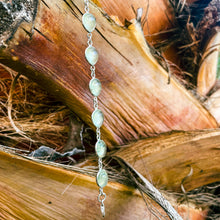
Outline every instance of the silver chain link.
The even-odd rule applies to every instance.
[[[91,72],[91,77],[94,78],[95,78],[96,74],[95,76],[95,66],[91,66],[90,68]]]
[[[103,188],[100,188],[99,190],[98,201],[100,202],[104,202],[106,198],[106,194],[103,192]]]
[[[102,162],[102,158],[99,158],[98,163],[99,171],[102,170],[103,165]]]
[[[88,42],[87,40],[87,42],[88,46],[92,46],[93,45],[92,38],[92,33],[87,33]]]
[[[94,109],[98,109],[98,98],[96,97],[94,97],[93,101]]]
[[[85,8],[85,12],[89,13],[89,1],[88,0],[84,0]]]
[[[98,128],[96,130],[96,134],[97,140],[98,142],[101,138],[101,133],[100,128]]]
[[[104,218],[105,214],[105,209],[104,202],[106,198],[106,194],[103,192],[103,188],[100,188],[99,191],[98,200],[101,204],[101,212]]]

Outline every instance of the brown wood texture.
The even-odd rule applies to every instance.
[[[217,127],[216,121],[202,105],[184,88],[173,78],[168,86],[167,81],[168,74],[156,61],[152,56],[144,37],[140,24],[133,20],[128,29],[118,26],[95,5],[91,5],[91,11],[97,19],[97,27],[93,35],[94,46],[98,49],[100,57],[96,67],[97,78],[101,79],[103,90],[99,98],[100,106],[105,116],[105,121],[102,129],[103,139],[110,145],[123,144],[129,141],[171,130],[191,130]],[[56,0],[56,2],[40,1],[37,16],[34,23],[34,33],[31,38],[27,33],[31,30],[32,24],[22,23],[7,47],[0,51],[0,62],[27,76],[40,84],[62,101],[85,122],[92,126],[90,116],[93,110],[92,103],[92,97],[88,89],[89,77],[89,66],[84,57],[84,51],[86,47],[86,33],[81,24],[81,18],[83,11],[83,1]]]
[[[98,219],[102,219],[99,210],[99,204],[97,201],[97,196],[98,188],[95,182],[95,178],[64,169],[38,163],[0,150],[0,166],[1,170],[0,175],[1,180],[0,185],[0,218],[10,220],[25,219],[34,220],[40,219],[45,220],[54,219],[59,220]],[[136,189],[116,183],[110,182],[105,189],[108,197],[105,201],[106,209],[106,215],[105,219],[126,220],[135,219],[139,220],[148,219],[156,219],[148,210],[144,201]],[[204,219],[205,212],[191,207],[174,204],[176,208],[186,220],[188,213],[191,220],[200,220]]]
[[[173,26],[174,14],[173,9],[169,2],[170,1],[164,0],[159,1],[151,0],[140,0],[138,1],[134,0],[120,1],[114,0],[108,1],[101,0],[97,1],[99,2],[98,6],[102,8],[110,17],[115,16],[117,17],[121,24],[125,24],[125,19],[129,21],[136,17],[135,13],[138,8],[142,8],[143,9],[143,13],[142,20],[147,19],[143,28],[143,33],[144,31],[145,37],[149,40],[151,40],[150,35],[157,32],[171,28]],[[134,8],[135,12],[133,10]]]
[[[205,105],[206,107],[209,111],[215,118],[219,125],[220,125],[220,89],[219,89],[216,91],[206,100]]]
[[[0,185],[0,218],[9,220],[16,219],[42,219],[40,220],[53,219],[61,220],[68,219],[102,219],[99,209],[99,204],[97,200],[98,188],[95,181],[95,178],[71,171],[45,165],[21,158],[21,157],[0,151],[0,165],[1,169],[0,176],[1,180]],[[105,190],[109,198],[106,199],[105,203],[108,208],[106,211],[106,219],[139,219],[150,218],[150,214],[147,209],[143,200],[136,190],[117,183],[109,183]]]
[[[100,7],[118,24],[122,26],[126,25],[126,22],[131,20],[135,18],[138,9],[140,8],[144,11],[142,13],[141,23],[145,39],[147,40],[149,44],[154,45],[158,43],[163,41],[170,36],[166,34],[157,34],[160,32],[166,31],[170,29],[175,28],[175,19],[174,12],[173,8],[168,0],[137,0],[139,1],[133,0],[123,1],[113,0],[109,1],[101,0],[97,1],[93,1]],[[163,52],[163,56],[168,60],[173,62],[178,65],[180,56],[178,56],[176,48],[172,47],[167,47]]]
[[[187,132],[174,132],[160,135],[156,137],[137,141],[137,142],[123,147],[113,155],[118,156],[123,159],[149,180],[151,179],[154,186],[160,189],[162,188],[175,191],[181,192],[181,184],[183,180],[190,172],[192,167],[193,172],[192,176],[188,177],[183,183],[185,190],[189,191],[214,182],[220,181],[220,163],[219,165],[220,157],[220,129],[216,129],[218,130]]]
[[[219,52],[220,46],[220,28],[219,28],[214,32],[216,32],[209,41],[208,44],[205,49],[202,59],[197,79],[197,91],[200,95],[205,96],[208,94],[213,87],[216,81],[217,75],[217,71]]]

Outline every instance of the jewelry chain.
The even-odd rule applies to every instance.
[[[88,14],[89,10],[89,1],[88,0],[84,0],[85,8],[85,12],[87,12]]]
[[[100,205],[101,211],[103,218],[105,215],[105,209],[104,202],[106,198],[106,194],[103,192],[103,188],[101,187],[99,187],[99,191],[98,200],[101,204]],[[87,39],[88,37],[87,44],[88,46],[92,46],[93,44],[92,37],[92,33],[90,32],[91,33],[87,33]],[[95,67],[96,66],[92,65],[90,67],[91,74],[91,78],[94,79],[96,76],[95,71]],[[96,128],[96,137],[97,141],[101,140],[101,135],[100,128]],[[93,100],[94,110],[98,109],[98,99],[96,95]],[[101,171],[103,167],[102,158],[99,157],[98,162],[99,173]],[[85,12],[88,13],[89,13],[89,0],[84,0],[85,8]]]

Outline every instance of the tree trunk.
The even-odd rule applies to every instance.
[[[160,135],[156,137],[138,141],[132,144],[126,145],[113,154],[123,159],[149,180],[150,178],[158,188],[162,188],[174,191],[181,192],[181,185],[184,178],[189,174],[191,169],[193,170],[193,175],[188,178],[184,182],[184,186],[187,191],[189,191],[211,183],[220,181],[220,167],[219,163],[220,157],[219,149],[220,133],[220,129],[215,130],[209,130],[189,132],[174,132]]]
[[[100,219],[100,214],[97,210],[99,209],[99,204],[97,200],[97,193],[98,189],[94,178],[71,170],[71,167],[59,165],[55,168],[53,163],[47,162],[52,165],[47,165],[17,156],[17,155],[5,152],[0,149],[0,165],[2,169],[0,173],[1,182],[0,185],[0,217],[3,219],[86,219]],[[140,194],[136,189],[115,182],[111,182],[105,187],[105,191],[108,197],[105,202],[106,208],[107,206],[105,219],[157,219],[149,210]],[[192,207],[188,208],[174,203],[176,209],[180,211],[181,215],[186,217],[188,211],[190,219],[203,219],[202,215],[205,215],[205,211],[198,210]],[[158,211],[162,213],[161,208],[151,201]],[[151,209],[152,204],[149,204]]]
[[[110,147],[143,137],[153,136],[159,133],[175,130],[189,130],[209,128],[214,128],[218,126],[215,120],[203,106],[174,78],[167,85],[168,73],[160,66],[152,55],[146,42],[139,22],[135,20],[126,28],[118,26],[95,5],[91,5],[91,11],[97,19],[98,24],[93,37],[94,45],[99,49],[99,61],[96,66],[97,77],[102,81],[103,90],[99,98],[100,106],[105,116],[105,121],[102,130],[103,138]],[[11,34],[7,47],[1,50],[0,59],[2,63],[27,76],[37,82],[61,100],[86,123],[92,126],[90,116],[93,110],[91,102],[92,98],[87,87],[89,83],[89,67],[84,57],[86,33],[81,24],[81,18],[83,11],[83,1],[70,1],[56,0],[56,4],[48,1],[39,2],[32,35],[32,23],[21,23],[13,36]]]

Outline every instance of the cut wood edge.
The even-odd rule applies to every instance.
[[[1,178],[0,189],[0,195],[1,212],[0,216],[3,216],[7,219],[16,219],[20,218],[25,219],[98,219],[102,216],[99,212],[99,203],[97,202],[98,190],[96,183],[95,178],[83,174],[36,162],[11,153],[3,152],[1,148],[0,153],[0,162],[2,170],[0,173]],[[111,219],[112,215],[116,219],[127,219],[124,215],[128,211],[127,216],[131,215],[135,219],[140,219],[142,216],[147,214],[145,205],[141,197],[135,189],[121,184],[110,182],[106,188],[105,186],[105,191],[108,197],[104,203],[109,207],[106,210],[106,219]],[[118,209],[120,205],[120,212]],[[130,210],[127,210],[128,206]]]
[[[219,165],[220,157],[220,129],[216,129],[214,130],[183,132],[174,132],[158,135],[157,137],[140,140],[135,143],[124,146],[124,147],[112,154],[118,156],[131,165],[140,173],[148,179],[151,179],[155,186],[159,188],[181,192],[181,185],[183,184],[186,191],[190,191],[196,188],[215,182],[220,181],[220,163]],[[192,176],[186,178],[190,172],[191,167],[193,172]]]
[[[122,159],[116,156],[114,156],[113,159],[115,159],[125,170],[127,174],[128,172],[129,177],[133,180],[140,192],[145,193],[162,208],[164,209],[164,210],[170,218],[172,220],[182,220],[181,216],[177,213],[177,212],[172,206],[163,196],[160,192],[160,191],[155,188],[148,180],[139,173],[132,167]]]
[[[216,81],[218,66],[218,61],[220,46],[220,30],[218,27],[216,30],[217,34],[216,32],[214,35],[210,40],[208,44],[202,57],[202,60],[197,79],[197,92],[202,96],[203,96],[207,95],[214,85]]]
[[[162,30],[166,30],[171,27],[173,26],[172,22],[174,19],[174,14],[173,9],[169,1],[160,0],[158,1],[150,1],[146,2],[145,0],[138,0],[140,1],[132,0],[123,1],[113,0],[107,2],[104,0],[99,0],[98,3],[94,0],[93,2],[99,7],[112,17],[117,17],[117,21],[122,27],[126,21],[124,20],[129,21],[136,17],[136,11],[140,8],[144,9],[143,10],[142,23],[147,17],[147,21],[145,21],[144,30],[145,35],[150,35],[154,33],[156,33]]]
[[[220,127],[220,89],[219,89],[211,95],[205,102],[204,104],[206,107],[215,118],[219,125]]]
[[[1,180],[0,187],[0,217],[4,219],[16,220],[20,218],[25,219],[100,219],[99,204],[97,201],[98,188],[93,177],[88,176],[80,173],[56,167],[50,165],[42,164],[20,156],[6,150],[1,147],[0,152],[0,165],[1,169],[0,176]],[[105,219],[138,219],[151,218],[152,220],[156,219],[149,211],[139,192],[135,189],[115,182],[109,182],[104,190],[107,194],[107,198],[105,202],[106,208],[106,215]],[[179,205],[174,202],[175,208],[180,211],[182,216],[186,215],[186,211],[192,215],[199,212],[202,220],[204,216],[204,212],[192,207],[188,210],[183,211],[183,205]],[[161,211],[158,205],[156,208]]]

